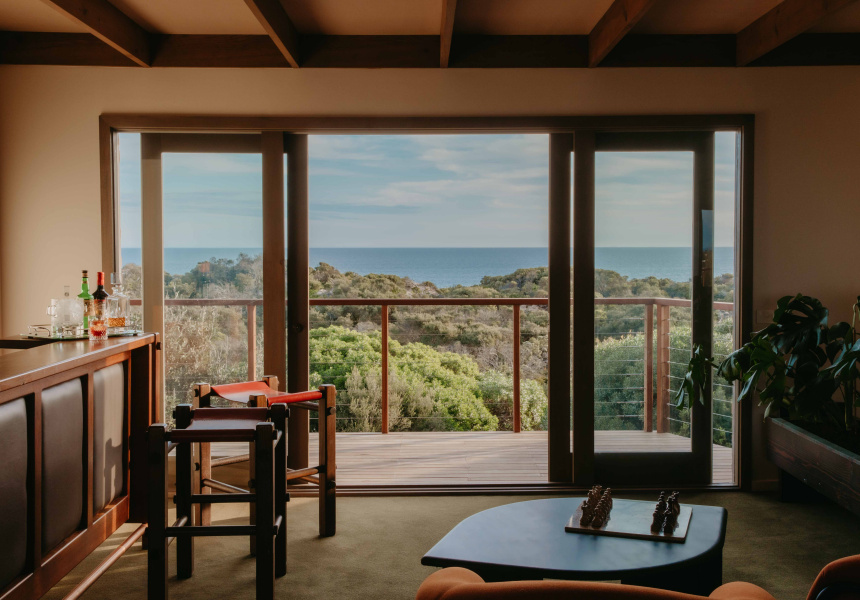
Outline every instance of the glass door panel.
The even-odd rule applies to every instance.
[[[310,382],[336,384],[338,392],[339,483],[429,484],[542,483],[547,480],[547,284],[547,135],[408,135],[310,135]],[[373,467],[380,455],[390,455],[393,447],[402,460],[384,473]]]
[[[594,478],[602,483],[630,484],[711,483],[712,442],[710,393],[703,404],[682,410],[674,406],[674,396],[695,344],[710,350],[713,331],[713,254],[714,138],[712,133],[596,133],[594,148],[594,347],[593,398],[574,401],[594,403]],[[585,292],[576,297],[585,302]]]
[[[131,303],[129,314],[131,327],[135,329],[143,329],[141,250],[142,223],[141,208],[141,176],[140,133],[118,133],[117,138],[118,143],[116,168],[119,221],[119,230],[116,234],[120,249],[118,266],[121,275],[120,280],[125,294],[129,296]]]
[[[737,346],[736,292],[736,206],[738,202],[738,145],[741,137],[735,130],[715,133],[714,263],[713,275],[714,303],[714,334],[713,347],[715,359],[719,362],[726,358]],[[736,457],[737,406],[734,386],[715,376],[713,383],[713,484],[732,484],[737,482]]]
[[[689,358],[691,346],[691,313],[693,152],[646,152],[606,151],[595,153],[595,405],[595,452],[690,452],[690,412],[676,409],[670,399]]]
[[[263,277],[262,250],[262,158],[260,154],[196,152],[165,152],[162,157],[163,187],[164,303],[165,415],[170,420],[175,404],[191,401],[194,382],[225,383],[255,379],[262,375],[263,356],[262,321]]]

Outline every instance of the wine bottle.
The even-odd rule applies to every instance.
[[[89,321],[89,316],[91,315],[93,307],[93,295],[89,292],[88,277],[88,271],[83,269],[82,274],[81,292],[77,297],[83,300],[84,306],[83,326],[85,333],[88,329]]]
[[[97,319],[102,320],[106,318],[107,310],[107,300],[109,296],[104,287],[104,272],[97,272],[97,290],[92,294],[93,302],[93,314]]]

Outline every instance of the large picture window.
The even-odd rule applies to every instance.
[[[744,169],[752,129],[750,117],[634,119],[461,120],[463,133],[449,120],[428,120],[415,132],[414,121],[382,120],[374,135],[341,119],[328,128],[325,119],[272,132],[272,120],[256,133],[253,117],[240,134],[221,129],[216,116],[204,132],[167,116],[162,127],[135,130],[133,117],[125,116],[110,130],[114,161],[103,170],[114,229],[105,235],[111,269],[120,268],[144,326],[164,335],[164,409],[187,399],[194,381],[226,382],[276,374],[284,388],[295,391],[326,382],[336,384],[341,486],[496,486],[616,483],[743,484],[744,411],[735,410],[734,389],[716,380],[704,406],[681,411],[671,402],[693,344],[711,346],[719,356],[740,344],[749,331],[749,174]],[[316,421],[291,423],[291,451],[316,432]],[[399,457],[383,475],[377,467],[383,455]],[[314,458],[297,451],[290,458],[295,468]]]

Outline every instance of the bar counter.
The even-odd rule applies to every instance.
[[[156,334],[143,334],[132,337],[118,337],[99,342],[0,339],[0,534],[0,600],[39,598],[125,522],[144,522],[146,511],[146,428],[155,420],[160,402],[157,369],[160,344]]]

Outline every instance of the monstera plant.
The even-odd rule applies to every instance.
[[[729,382],[740,382],[738,401],[751,400],[754,395],[765,408],[765,416],[778,416],[784,411],[790,421],[816,425],[816,429],[836,432],[839,439],[853,438],[854,442],[860,443],[854,408],[860,400],[860,341],[857,328],[860,317],[860,295],[852,308],[852,323],[841,322],[828,326],[828,310],[818,299],[800,294],[779,299],[771,324],[753,335],[751,340],[718,364],[699,347],[694,350],[684,381],[675,398],[677,406],[684,407],[703,399],[703,387],[708,384],[710,369]]]

